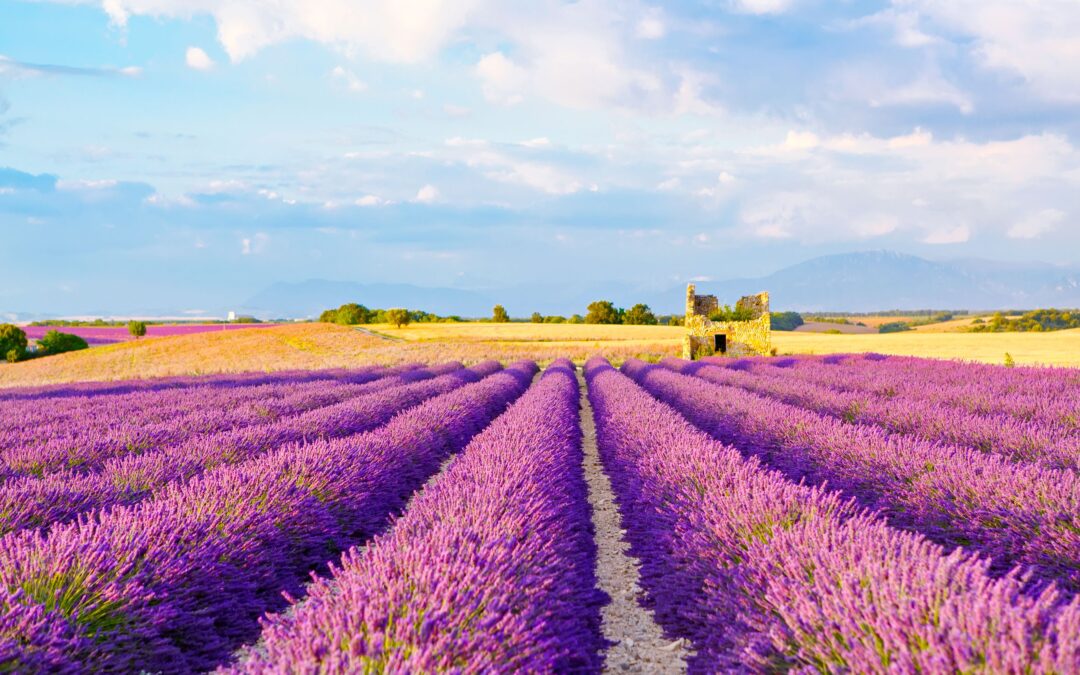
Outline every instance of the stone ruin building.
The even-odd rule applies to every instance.
[[[708,318],[720,308],[715,295],[697,295],[693,283],[687,286],[685,326],[686,330],[683,345],[683,357],[689,359],[713,355],[743,356],[768,355],[772,350],[769,305],[769,296],[767,292],[742,297],[736,304],[736,309],[748,309],[751,315],[751,319],[738,321],[714,321]]]

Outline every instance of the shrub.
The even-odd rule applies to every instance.
[[[544,318],[544,322],[547,323],[560,324],[567,322],[567,318],[559,315],[550,315],[545,317]]]
[[[9,363],[13,363],[23,358],[26,354],[27,340],[25,332],[20,328],[11,324],[0,324],[0,353],[4,354],[6,359]]]
[[[544,317],[538,312],[534,312],[531,316],[531,323],[544,323]]]
[[[1005,367],[1013,368],[1016,364],[1014,359],[1010,353],[1006,351],[1004,358],[1004,363]]]
[[[409,324],[411,319],[409,312],[407,310],[399,308],[386,310],[385,314],[388,322],[393,324],[398,327]]]
[[[50,330],[41,338],[37,341],[40,348],[46,354],[51,355],[80,350],[87,349],[89,345],[82,337],[72,334],[64,333],[54,330]]]
[[[746,321],[754,319],[754,312],[749,308],[737,305],[733,308],[729,305],[723,305],[709,315],[709,320],[720,322]]]
[[[146,335],[147,330],[147,326],[145,322],[136,320],[132,320],[128,322],[127,326],[129,333],[137,339]]]
[[[510,321],[510,318],[505,308],[500,304],[494,305],[493,312],[492,321],[496,323],[505,323]]]
[[[578,314],[574,314],[568,319],[568,323],[573,324],[584,324],[585,322],[584,318]]]
[[[906,322],[891,322],[882,324],[879,328],[879,333],[892,333],[908,331],[912,330],[912,327]]]
[[[803,317],[798,312],[789,311],[785,312],[772,312],[770,316],[771,330],[792,331],[804,324]]]
[[[588,324],[620,324],[622,311],[616,308],[612,302],[604,300],[600,300],[589,304],[587,308],[588,312],[583,321]]]
[[[638,303],[625,312],[623,319],[623,323],[630,325],[657,325],[658,322],[656,317],[647,304]]]

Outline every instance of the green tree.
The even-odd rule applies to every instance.
[[[388,322],[393,324],[398,327],[409,324],[411,319],[409,312],[405,309],[399,308],[387,309],[385,313]]]
[[[733,308],[729,305],[725,304],[710,314],[709,319],[713,321],[722,322],[748,321],[753,319],[754,315],[751,309],[737,305]]]
[[[493,314],[492,321],[496,323],[505,323],[510,321],[510,317],[505,309],[501,304],[496,304],[493,309]]]
[[[591,324],[616,324],[620,323],[620,316],[621,312],[612,302],[604,300],[600,300],[589,304],[587,308],[587,314],[584,319],[584,323]]]
[[[127,323],[128,332],[137,339],[146,335],[147,331],[147,326],[145,322],[136,320],[132,320]]]
[[[790,311],[786,312],[773,312],[770,316],[770,321],[772,330],[789,331],[793,331],[804,323],[803,317],[797,312]]]
[[[319,317],[319,322],[328,323],[337,323],[337,310],[333,309],[329,309],[322,312]]]
[[[656,317],[647,304],[638,303],[625,312],[623,319],[623,323],[631,325],[657,325],[658,321]]]
[[[544,317],[538,312],[533,312],[531,316],[531,323],[544,323]]]
[[[41,338],[37,341],[40,349],[45,353],[51,355],[80,350],[87,349],[89,345],[82,337],[72,334],[64,333],[54,330],[50,330]]]
[[[339,307],[335,313],[334,322],[343,325],[350,325],[365,324],[370,322],[372,313],[365,306],[355,303],[346,303]]]
[[[0,354],[3,354],[7,361],[13,363],[25,357],[27,345],[28,344],[25,332],[20,328],[11,324],[0,324]]]
[[[584,324],[585,322],[584,317],[578,314],[574,314],[566,321],[571,324]]]

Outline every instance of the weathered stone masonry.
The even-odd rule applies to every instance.
[[[751,310],[753,318],[745,321],[717,322],[711,321],[708,317],[720,307],[715,295],[695,295],[695,285],[689,284],[687,290],[685,326],[686,330],[683,345],[683,357],[689,359],[716,354],[735,356],[768,355],[771,350],[771,330],[769,308],[769,294],[765,292],[741,298],[736,304],[737,308]]]

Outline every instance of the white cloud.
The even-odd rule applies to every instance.
[[[921,128],[910,133],[886,138],[863,134],[822,135],[790,129],[780,144],[716,155],[714,162],[698,156],[690,166],[698,173],[727,167],[740,178],[724,196],[740,205],[739,231],[750,236],[775,237],[789,235],[802,241],[821,243],[887,236],[909,238],[931,244],[959,243],[980,238],[983,233],[1040,236],[1055,230],[1054,214],[1030,215],[1045,208],[1068,213],[1080,186],[1080,155],[1064,136],[1043,134],[980,142],[960,138],[940,140]],[[684,182],[692,185],[690,176],[683,173]]]
[[[923,243],[935,245],[941,245],[965,243],[971,239],[971,228],[967,225],[962,224],[954,226],[931,230],[922,240]]]
[[[637,23],[635,29],[635,35],[641,39],[652,40],[656,40],[664,37],[666,33],[666,26],[659,10],[653,9],[645,14]]]
[[[530,148],[544,148],[549,147],[552,145],[550,141],[547,137],[538,137],[532,139],[520,142],[519,145]]]
[[[869,96],[869,102],[872,107],[929,105],[942,103],[953,106],[966,116],[974,113],[974,104],[969,96],[947,81],[937,73],[922,74],[918,79],[903,85],[880,88]]]
[[[1014,239],[1035,239],[1054,230],[1065,218],[1066,214],[1062,211],[1050,208],[1041,210],[1026,217],[1009,228],[1007,236]]]
[[[819,140],[817,135],[811,132],[806,132],[788,131],[788,132],[782,147],[787,150],[792,150],[796,151],[813,149],[819,145]]]
[[[894,0],[894,4],[909,12],[915,12],[924,22],[943,31],[961,35],[971,57],[986,68],[1013,73],[1024,79],[1036,92],[1047,99],[1080,101],[1080,3],[1069,0],[1052,0],[1044,2],[1003,0]]]
[[[185,59],[187,66],[193,69],[204,71],[212,69],[215,64],[213,60],[202,48],[191,46],[186,49]]]
[[[794,0],[730,0],[730,6],[736,11],[744,13],[757,14],[779,14],[785,12],[794,5]]]
[[[419,189],[414,199],[416,202],[428,204],[435,202],[439,198],[440,194],[439,190],[434,185],[426,184]]]
[[[481,0],[370,0],[366,2],[354,2],[350,0],[279,0],[275,2],[251,2],[247,0],[103,0],[103,7],[116,25],[125,26],[132,15],[188,19],[195,14],[210,14],[216,22],[220,41],[231,60],[236,61],[249,57],[265,47],[301,38],[336,46],[347,52],[362,52],[379,60],[401,63],[414,63],[432,57],[465,23]]]
[[[559,195],[571,194],[582,190],[586,186],[580,179],[551,164],[531,160],[521,159],[505,152],[495,150],[485,140],[454,137],[445,141],[445,145],[453,151],[454,158],[468,166],[480,170],[485,177],[500,182],[525,186],[548,194]],[[517,144],[532,149],[551,145],[545,137]],[[589,189],[595,191],[600,190],[598,186],[590,184]]]
[[[101,190],[113,188],[118,186],[119,182],[114,179],[86,180],[65,180],[61,179],[56,182],[56,189],[61,190]]]
[[[386,203],[382,199],[374,195],[369,194],[355,200],[355,205],[365,207],[378,206]]]
[[[523,92],[527,85],[527,76],[525,70],[514,63],[501,52],[492,52],[482,57],[477,64],[475,70],[482,83],[482,87],[485,98],[490,102],[506,105],[514,105],[523,101]]]
[[[695,83],[676,71],[677,63],[667,58],[652,58],[642,41],[657,41],[669,36],[671,27],[661,7],[650,7],[637,0],[584,0],[577,2],[498,3],[492,0],[280,0],[268,3],[249,0],[67,0],[75,2],[101,2],[115,25],[123,28],[134,15],[184,19],[207,14],[216,22],[218,40],[231,61],[237,62],[271,46],[303,38],[326,45],[351,58],[365,56],[376,62],[421,63],[437,57],[448,45],[467,42],[488,52],[477,62],[476,74],[488,99],[510,105],[533,96],[574,108],[619,108],[684,113],[688,91],[700,100]],[[789,0],[743,0],[740,11],[777,12],[789,6]]]
[[[349,91],[356,92],[365,92],[369,86],[351,71],[341,66],[337,66],[331,70],[331,77],[338,81],[342,82]]]

